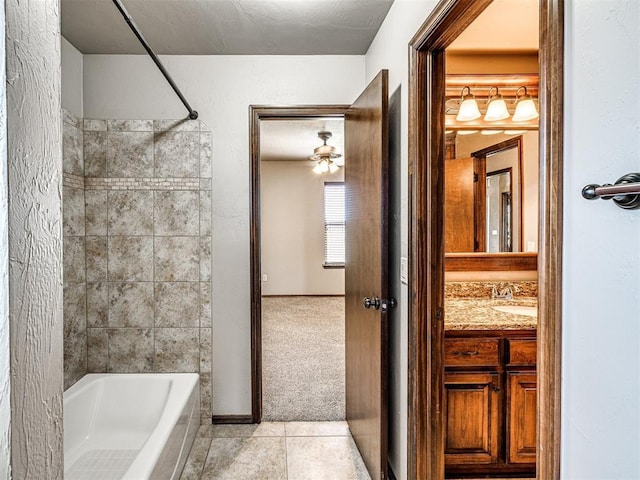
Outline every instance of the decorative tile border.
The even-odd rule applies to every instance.
[[[85,189],[85,177],[68,173],[63,173],[63,186],[66,187],[81,189]]]
[[[64,173],[63,176],[63,186],[73,188],[88,190],[184,190],[192,191],[205,190],[211,190],[211,179],[189,178],[106,178],[102,177],[94,178]]]
[[[199,178],[152,178],[148,177],[144,178],[112,178],[96,177],[98,178],[85,177],[85,189],[88,190],[188,190],[197,191],[201,189]]]

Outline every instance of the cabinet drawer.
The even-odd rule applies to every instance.
[[[445,367],[470,366],[493,366],[499,364],[499,339],[495,338],[485,338],[481,339],[473,338],[445,338]]]
[[[537,343],[535,339],[507,339],[507,366],[535,366],[537,357]]]

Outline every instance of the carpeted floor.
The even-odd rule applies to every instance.
[[[345,420],[344,297],[262,297],[263,421],[330,421]]]

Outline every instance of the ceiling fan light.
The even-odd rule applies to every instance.
[[[317,161],[317,165],[313,168],[313,172],[317,174],[328,173],[326,172],[334,173],[342,165],[338,163],[334,164],[333,160],[341,157],[343,155],[336,153],[336,147],[327,144],[327,140],[333,135],[328,131],[318,131],[318,137],[323,140],[323,144],[315,148],[312,156],[308,157],[310,160]]]
[[[328,156],[335,152],[335,147],[334,147],[330,145],[324,144],[314,149],[314,155],[319,156]]]
[[[470,92],[470,88],[467,86],[462,89],[461,97],[462,101],[459,107],[458,113],[456,117],[456,121],[469,121],[477,119],[481,116],[478,106],[477,102],[474,97]],[[465,90],[469,91],[467,95],[464,94]]]
[[[339,167],[343,167],[345,162],[344,161],[344,157],[341,156],[334,159],[333,163],[337,166]]]

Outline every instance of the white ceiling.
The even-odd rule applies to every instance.
[[[538,31],[539,15],[539,0],[494,0],[473,23],[468,26],[456,40],[448,47],[446,51],[455,53],[468,52],[533,52],[539,49]]]
[[[312,155],[314,149],[324,142],[317,137],[318,132],[324,130],[332,132],[332,136],[326,143],[336,147],[337,153],[344,154],[344,120],[333,118],[319,118],[317,119],[283,120],[264,120],[260,122],[260,156],[262,161],[308,161],[308,157]]]
[[[149,43],[158,54],[193,55],[242,54],[264,55],[365,54],[394,0],[122,0],[125,6]],[[61,0],[61,21],[62,35],[84,54],[144,54],[144,51],[111,0]]]

